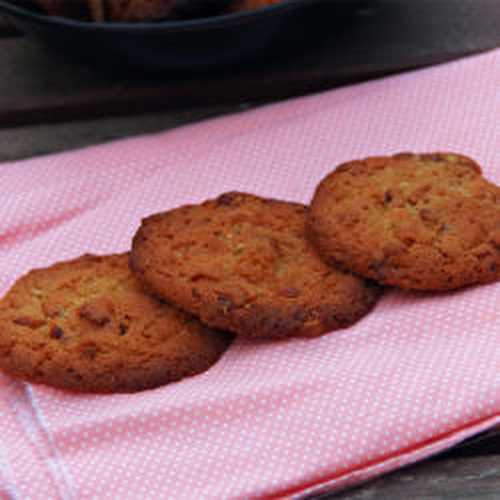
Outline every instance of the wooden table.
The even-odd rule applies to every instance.
[[[22,35],[5,22],[0,22],[0,59],[2,75],[0,82],[0,162],[14,160],[78,147],[136,134],[163,130],[209,117],[242,110],[262,103],[436,63],[500,46],[500,0],[375,0],[366,7],[358,9],[346,23],[346,29],[311,38],[308,45],[290,57],[264,63],[256,62],[237,72],[214,73],[165,79],[159,75],[114,77],[71,61],[48,50]],[[500,499],[500,430],[488,433],[428,461],[396,472],[357,488],[335,495],[325,495],[315,498],[360,499]]]

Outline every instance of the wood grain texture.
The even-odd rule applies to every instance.
[[[498,500],[500,496],[500,455],[453,459],[437,462],[427,462],[398,471],[354,489],[338,494],[326,494],[307,498],[317,500],[464,500]]]
[[[293,96],[449,60],[457,57],[500,46],[500,10],[498,0],[373,0],[369,8],[360,9],[340,25],[334,22],[334,15],[321,15],[300,40],[300,47],[287,53],[271,51],[263,53],[261,59],[241,67],[224,71],[156,76],[132,75],[110,75],[76,63],[20,38],[0,39],[0,55],[4,73],[0,83],[0,127],[51,122],[216,105],[229,105],[249,101],[260,101]],[[280,43],[286,45],[287,38]]]
[[[40,125],[31,125],[12,128],[0,128],[0,169],[2,162],[18,160],[75,149],[141,134],[154,133],[166,130],[230,112],[236,112],[242,108],[238,105],[231,107],[214,107],[183,111],[175,111],[143,114],[132,116],[111,117],[81,121]]]

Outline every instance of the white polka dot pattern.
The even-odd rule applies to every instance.
[[[0,375],[0,495],[22,499],[87,498],[237,498],[292,495],[347,485],[430,455],[500,421],[500,285],[496,284],[448,294],[429,296],[392,292],[383,298],[374,312],[352,328],[309,341],[236,343],[216,366],[204,374],[172,385],[133,395],[99,396],[71,394],[39,386],[31,386]],[[126,250],[142,216],[233,189],[308,202],[317,182],[335,165],[348,159],[403,150],[425,151],[456,150],[477,158],[490,179],[500,182],[499,113],[500,50],[488,54],[426,70],[346,88],[160,134],[0,167],[0,293],[25,271],[89,251],[100,253]]]

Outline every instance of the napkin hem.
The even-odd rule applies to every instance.
[[[58,449],[50,432],[44,416],[39,407],[33,392],[33,387],[29,384],[25,384],[25,393],[31,409],[33,419],[38,428],[38,432],[44,442],[46,451],[45,456],[46,465],[52,476],[59,492],[62,498],[71,498],[73,490],[72,482],[64,461],[61,457]]]
[[[354,468],[343,472],[336,476],[316,481],[297,488],[290,488],[272,496],[281,498],[298,499],[308,495],[333,492],[337,493],[342,490],[354,485],[359,486],[368,481],[430,457],[452,447],[469,438],[500,425],[500,413],[492,416],[443,434],[385,457],[367,463],[358,468]]]
[[[35,490],[39,482],[43,482],[46,494],[50,494],[52,498],[66,498],[68,491],[65,484],[61,487],[60,477],[61,473],[59,460],[54,454],[46,428],[40,419],[40,415],[33,403],[30,384],[13,378],[6,386],[9,391],[0,403],[0,414],[6,420],[6,424],[16,429],[19,436],[23,436],[27,439],[26,446],[18,447],[17,442],[5,440],[0,446],[0,495],[7,492],[13,498],[20,498],[26,494],[26,483],[31,481],[26,475],[26,471],[16,468],[15,463],[19,461],[26,463],[33,463],[37,465]],[[30,486],[30,495],[32,486]]]

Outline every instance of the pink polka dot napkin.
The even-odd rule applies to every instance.
[[[427,457],[500,422],[500,283],[447,294],[386,293],[372,314],[350,328],[313,340],[293,340],[285,342],[236,342],[218,364],[202,375],[160,388],[132,395],[93,396],[73,394],[0,376],[0,494],[3,498],[60,499],[214,498],[286,497],[344,487]],[[500,50],[440,66],[349,87],[167,132],[43,158],[0,165],[0,290],[1,294],[25,271],[87,252],[106,253],[126,250],[143,216],[184,203],[198,201],[233,188],[307,203],[318,181],[340,162],[368,155],[409,151],[455,150],[477,158],[489,179],[500,183]]]

